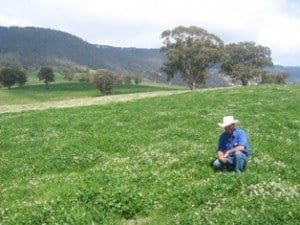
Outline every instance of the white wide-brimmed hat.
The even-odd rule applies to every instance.
[[[219,126],[223,128],[232,124],[235,124],[239,122],[238,120],[235,120],[233,116],[225,116],[224,118],[223,116],[223,120],[222,123],[218,123]]]

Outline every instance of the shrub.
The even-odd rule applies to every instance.
[[[102,95],[106,95],[110,93],[112,88],[116,81],[116,79],[111,71],[103,69],[99,70],[97,70],[97,72],[92,76],[91,80],[92,82],[101,93]]]

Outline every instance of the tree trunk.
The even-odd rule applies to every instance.
[[[197,81],[193,80],[192,86],[192,90],[193,92],[196,88],[196,82]]]
[[[241,79],[242,85],[245,86],[248,84],[248,80],[246,79]]]

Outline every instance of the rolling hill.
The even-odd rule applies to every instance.
[[[10,62],[27,66],[34,66],[47,65],[56,66],[74,64],[86,66],[93,69],[104,68],[115,70],[126,70],[134,72],[144,73],[148,71],[157,70],[161,67],[164,56],[158,49],[121,48],[108,46],[91,44],[85,41],[80,38],[65,32],[55,30],[31,27],[22,28],[18,27],[0,27],[0,61],[5,62]]]
[[[78,65],[88,67],[93,69],[104,68],[112,70],[125,70],[148,75],[150,71],[159,71],[164,59],[164,54],[157,49],[125,48],[94,44],[89,43],[80,38],[68,33],[50,29],[31,27],[0,27],[0,64],[15,64],[29,67],[46,65],[53,66],[71,66]],[[287,67],[276,65],[272,71],[285,71],[289,73],[288,82],[300,82],[300,67]],[[101,35],[101,30],[98,34]]]

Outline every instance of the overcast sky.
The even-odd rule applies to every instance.
[[[32,26],[50,28],[68,32],[82,38],[90,43],[123,47],[160,48],[162,44],[160,37],[162,31],[181,25],[187,26],[194,25],[205,29],[209,32],[218,35],[226,44],[241,41],[254,41],[258,44],[270,47],[274,64],[300,66],[300,0],[22,0],[0,0],[0,26]]]

